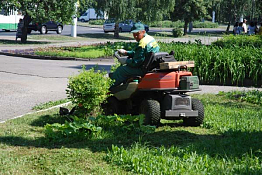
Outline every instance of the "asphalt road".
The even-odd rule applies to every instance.
[[[103,29],[101,28],[95,27],[91,27],[77,26],[77,34],[94,33],[104,33]],[[202,32],[206,31],[207,32],[219,31],[223,31],[226,29],[216,28],[197,28],[193,29],[193,32],[198,33],[198,32]],[[167,31],[171,32],[172,29],[170,28],[150,28],[149,32],[160,32]],[[71,35],[71,25],[65,25],[63,31],[62,30],[62,35]],[[0,31],[0,36],[14,36],[16,35],[16,31],[10,31],[8,32],[4,31]],[[40,32],[36,31],[32,31],[31,35],[41,35]],[[56,35],[58,34],[54,31],[50,31],[46,34],[49,35]]]
[[[93,33],[104,33],[102,28],[95,28],[87,27],[77,26],[77,32],[78,34]],[[71,35],[71,26],[69,25],[65,25],[63,31],[62,30],[62,35]],[[4,31],[0,31],[0,36],[14,36],[16,35],[16,31],[8,31],[10,32]],[[40,32],[36,31],[32,31],[31,35],[41,35]],[[54,31],[50,31],[46,34],[49,35],[56,35],[58,34]]]
[[[77,74],[81,69],[82,65],[86,65],[87,68],[91,68],[97,64],[96,62],[86,61],[65,61],[37,60],[18,57],[13,57],[0,55],[0,122],[32,111],[32,107],[41,103],[58,100],[66,98],[66,89],[68,81],[69,76]],[[112,62],[99,62],[99,69],[110,70]]]

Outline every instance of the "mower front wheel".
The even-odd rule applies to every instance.
[[[105,103],[103,106],[103,108],[105,115],[110,115],[119,114],[120,112],[120,106],[119,102],[115,97],[111,96],[107,99],[106,105]]]
[[[143,100],[140,107],[140,113],[145,115],[144,124],[147,125],[154,125],[158,126],[160,123],[161,114],[160,107],[160,103],[158,101],[154,100]]]
[[[194,117],[186,118],[183,119],[184,124],[188,126],[199,126],[203,123],[204,117],[204,107],[200,100],[196,99],[192,99],[192,108],[193,110],[197,110],[198,112],[198,116]]]

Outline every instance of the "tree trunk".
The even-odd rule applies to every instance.
[[[184,34],[182,35],[187,35],[187,27],[189,22],[187,21],[185,21],[184,26]]]
[[[23,19],[24,24],[22,30],[22,34],[21,41],[22,43],[26,43],[27,41],[27,30],[28,26],[31,21],[31,17],[27,14],[26,14]]]
[[[114,37],[117,38],[119,38],[119,22],[116,22],[115,25]]]

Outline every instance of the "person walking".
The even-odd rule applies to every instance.
[[[243,29],[243,33],[246,34],[247,34],[247,24],[246,26],[247,21],[248,20],[244,19],[242,25]]]
[[[238,32],[238,28],[239,24],[240,23],[236,22],[233,29],[233,33],[234,35],[238,35],[239,33]]]
[[[258,30],[258,35],[262,35],[262,21]]]
[[[252,20],[248,27],[248,35],[254,35],[255,33],[256,27],[253,21]]]
[[[237,33],[241,35],[241,33],[242,35],[244,31],[243,27],[243,24],[244,23],[240,22],[238,27],[237,28]]]
[[[17,28],[16,37],[16,41],[17,43],[17,39],[22,37],[22,30],[24,26],[24,23],[22,18],[18,20],[20,21],[19,22]]]
[[[123,49],[118,50],[119,54],[128,56],[128,58],[123,58],[119,59],[119,61],[122,65],[117,68],[110,78],[114,80],[115,80],[113,85],[112,85],[110,89],[119,85],[125,82],[129,78],[133,76],[142,76],[144,73],[142,69],[143,62],[150,52],[155,52],[153,53],[159,52],[160,47],[154,38],[146,33],[144,25],[141,23],[135,23],[132,28],[131,34],[133,32],[133,36],[137,43],[134,49],[130,51],[127,51]]]

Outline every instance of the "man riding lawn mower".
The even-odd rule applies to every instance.
[[[203,123],[204,117],[204,108],[202,104],[199,100],[190,97],[186,92],[199,91],[199,80],[197,76],[192,76],[191,72],[187,71],[187,67],[194,67],[194,61],[185,61],[177,62],[174,58],[174,56],[164,52],[154,53],[152,52],[145,60],[142,66],[142,69],[145,75],[132,77],[126,82],[119,86],[111,88],[111,92],[113,95],[108,98],[104,110],[107,115],[118,114],[130,114],[134,115],[143,114],[145,115],[145,124],[158,125],[160,124],[160,119],[175,120],[183,119],[184,124],[190,126],[198,126]],[[115,56],[120,60],[124,58],[119,56],[118,52],[115,52]]]
[[[185,125],[198,126],[203,123],[204,117],[204,108],[201,102],[197,99],[193,99],[184,93],[199,90],[199,80],[197,76],[192,76],[191,72],[187,71],[187,67],[194,67],[194,62],[187,61],[177,62],[174,58],[172,51],[170,54],[163,52],[158,53],[159,47],[154,38],[145,33],[144,26],[140,23],[136,23],[133,28],[132,32],[134,37],[138,43],[133,51],[126,51],[122,49],[115,52],[115,56],[121,64],[114,73],[109,74],[109,77],[116,81],[110,90],[113,95],[107,99],[107,103],[104,107],[105,112],[107,115],[118,114],[130,114],[134,115],[141,114],[145,114],[145,124],[158,125],[160,124],[160,119],[183,119]],[[127,56],[120,57],[119,53]]]
[[[115,52],[115,56],[122,65],[118,67],[114,73],[110,73],[109,77],[116,81],[110,89],[112,94],[102,106],[106,115],[121,114],[130,114],[134,115],[143,114],[145,115],[144,123],[152,125],[160,125],[160,119],[174,120],[182,118],[185,125],[194,126],[198,126],[203,123],[204,117],[204,108],[202,104],[199,100],[191,98],[186,92],[199,91],[199,80],[197,76],[192,76],[192,73],[188,71],[188,67],[194,67],[194,61],[184,61],[178,62],[174,59],[173,52],[169,54],[165,52],[159,52],[159,47],[154,38],[145,33],[144,26],[140,23],[136,23],[132,32],[134,37],[138,43],[136,47],[133,51],[126,51],[122,49]],[[119,54],[124,55],[121,58]]]

